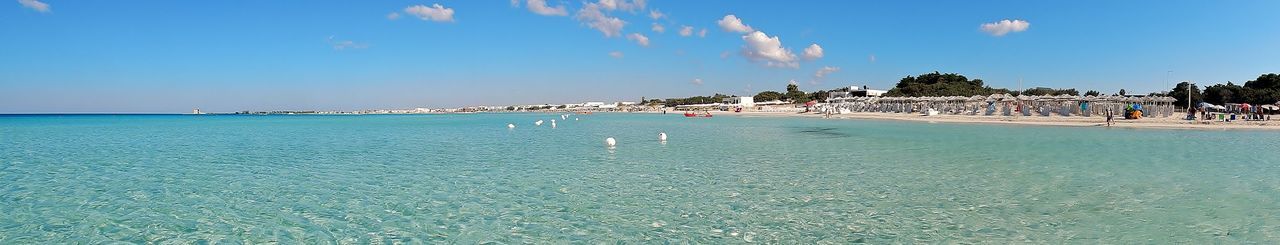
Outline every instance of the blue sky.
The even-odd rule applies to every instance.
[[[43,112],[185,112],[197,107],[210,111],[289,109],[335,110],[610,101],[692,96],[719,93],[749,95],[766,90],[781,90],[793,79],[805,91],[859,84],[888,89],[902,77],[935,71],[954,72],[985,80],[990,86],[1016,88],[1021,77],[1024,86],[1071,87],[1083,90],[1148,92],[1168,89],[1170,81],[1189,80],[1202,84],[1247,81],[1280,68],[1280,21],[1273,13],[1280,1],[589,1],[377,1],[107,1],[16,0],[0,7],[0,113]],[[813,43],[822,48],[822,56],[805,54]],[[730,14],[752,31],[725,21]],[[839,68],[819,78],[814,75],[825,67]],[[644,35],[648,46],[641,45],[632,34]],[[684,25],[693,28],[688,37],[679,33]],[[655,23],[664,26],[664,33],[652,30]],[[607,28],[618,21],[626,23],[619,28]],[[653,10],[664,16],[652,19]]]

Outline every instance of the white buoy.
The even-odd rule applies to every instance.
[[[539,120],[534,123],[537,126],[539,126],[543,124],[543,120]]]
[[[514,129],[516,126],[513,124],[509,124],[506,126],[510,129]]]
[[[575,118],[575,121],[578,121],[579,119],[580,118]]]
[[[616,140],[614,139],[615,138],[609,137],[605,139],[605,142],[607,146],[612,147],[616,146]]]
[[[660,132],[658,135],[659,140],[664,142],[667,141],[668,137],[666,133],[664,132]]]

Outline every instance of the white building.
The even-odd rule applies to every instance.
[[[879,90],[871,89],[867,86],[849,86],[847,92],[830,92],[827,100],[829,101],[855,97],[879,97],[883,95],[889,91],[883,90]]]
[[[587,102],[582,105],[585,107],[600,107],[605,105],[605,103],[603,102]]]
[[[732,106],[751,107],[755,105],[753,97],[729,97],[722,100],[723,104],[728,106]]]

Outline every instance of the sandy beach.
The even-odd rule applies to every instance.
[[[981,116],[959,115],[941,115],[927,116],[917,113],[884,113],[857,112],[842,114],[832,114],[829,119],[893,120],[944,123],[1010,124],[1019,125],[1033,125],[1079,127],[1106,127],[1105,117],[1099,116],[1086,117],[1074,116],[1070,117],[1052,116]],[[1190,121],[1184,120],[1180,117],[1148,118],[1129,120],[1120,118],[1116,119],[1111,127],[1122,128],[1181,129],[1214,130],[1280,130],[1280,120],[1272,121],[1249,121],[1239,120],[1231,122],[1205,121]],[[710,111],[715,116],[774,117],[802,117],[825,118],[825,115],[814,113],[755,111],[734,112],[730,111]],[[684,112],[678,111],[667,111],[667,113],[679,114]]]

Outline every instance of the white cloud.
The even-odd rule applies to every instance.
[[[655,20],[658,20],[666,16],[665,14],[656,9],[649,11],[649,17]]]
[[[679,32],[679,35],[682,36],[687,37],[692,35],[693,34],[693,30],[694,28],[690,26],[682,26]]]
[[[723,59],[727,58],[732,55],[732,52],[728,51],[725,51],[720,54],[720,58]]]
[[[807,60],[815,60],[824,57],[824,53],[823,49],[819,45],[815,43],[816,44],[812,44],[803,50],[802,57]]]
[[[623,58],[624,56],[624,54],[622,52],[618,51],[611,51],[613,52],[609,52],[608,55],[614,58]]]
[[[568,13],[564,5],[559,6],[551,7],[546,3],[546,0],[528,0],[526,5],[527,9],[534,13],[541,15],[548,16],[567,16]]]
[[[980,29],[985,32],[993,36],[1003,36],[1009,33],[1026,31],[1029,27],[1029,22],[1022,20],[1012,20],[1007,19],[991,23],[985,23],[981,25]]]
[[[630,1],[624,0],[599,0],[596,4],[605,10],[611,11],[616,10],[632,11],[644,9],[646,4],[647,0],[634,0]]]
[[[582,22],[589,27],[600,31],[607,37],[613,37],[620,36],[622,28],[625,26],[626,22],[618,18],[608,16],[601,10],[601,6],[595,3],[588,3],[576,13],[576,19]]]
[[[446,8],[439,4],[433,4],[430,8],[423,5],[416,5],[405,8],[404,12],[421,18],[419,19],[440,22],[453,22],[454,9]]]
[[[828,75],[832,73],[836,72],[840,70],[840,68],[838,67],[824,66],[826,67],[821,68],[815,72],[814,76],[815,80],[819,80],[826,77]]]
[[[648,38],[645,36],[641,34],[637,33],[634,33],[627,35],[626,39],[634,41],[641,46],[646,47],[648,47],[650,43]]]
[[[749,26],[742,23],[742,20],[731,14],[725,16],[720,20],[716,23],[725,31],[729,32],[748,33],[753,31],[753,28]]]
[[[702,28],[698,33],[698,36],[701,37],[705,37],[707,34],[707,30],[706,28]]]
[[[665,27],[658,23],[653,23],[652,26],[652,31],[659,33],[664,33],[665,31]]]
[[[347,40],[336,40],[334,35],[327,38],[327,42],[332,46],[334,50],[340,51],[348,49],[363,49],[368,47],[368,45],[363,43],[358,43],[353,41]]]
[[[702,85],[704,84],[703,80],[699,78],[696,78],[692,80],[691,83],[695,85]]]
[[[764,62],[766,66],[775,67],[783,67],[798,68],[797,56],[791,51],[783,47],[779,38],[775,36],[771,37],[760,31],[756,31],[743,36],[742,39],[747,43],[743,47],[742,54],[750,60],[755,61]]]
[[[42,13],[46,13],[50,12],[50,5],[40,1],[36,0],[17,0],[18,3],[27,8],[29,8]]]
[[[873,54],[869,55],[868,59],[870,63],[875,63],[877,61],[877,57]]]
[[[510,0],[510,3],[512,7],[519,7],[520,5],[520,0]]]
[[[396,13],[397,12],[392,12],[387,15],[386,18],[390,20],[396,20],[400,18],[401,17],[400,14]]]
[[[793,79],[792,79],[787,83],[790,85],[798,85],[798,83]]]

